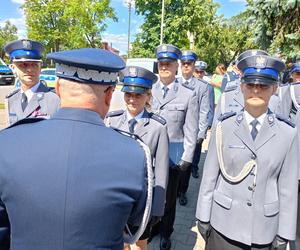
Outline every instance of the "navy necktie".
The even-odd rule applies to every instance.
[[[132,118],[134,119],[131,119],[128,121],[129,125],[129,131],[130,133],[134,133],[134,126],[135,126],[137,122],[136,119]]]
[[[164,86],[163,89],[163,98],[165,98],[168,92],[169,88],[166,86]]]
[[[22,110],[24,111],[28,104],[28,100],[26,94],[24,93],[22,93],[21,102]]]
[[[256,127],[258,124],[259,123],[257,119],[255,119],[250,123],[252,126],[251,135],[254,141],[258,133],[258,131]]]

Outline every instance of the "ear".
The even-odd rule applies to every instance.
[[[59,84],[60,79],[58,77],[55,84],[55,90],[57,95],[60,97],[60,82]]]
[[[278,84],[277,83],[274,87],[273,85],[273,94],[275,94],[276,93],[278,88]]]
[[[242,83],[240,84],[241,92],[244,93],[245,85],[246,84]]]
[[[107,105],[109,108],[111,101],[113,92],[114,88],[115,87],[110,87],[109,90],[104,93],[105,95],[104,99],[105,105]]]

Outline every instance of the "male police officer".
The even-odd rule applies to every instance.
[[[296,115],[300,106],[300,62],[298,62],[293,64],[290,70],[291,82],[288,84],[283,85],[282,89],[284,89],[284,91],[282,91],[282,99],[279,113],[290,119],[294,122],[295,120]]]
[[[11,66],[21,83],[21,88],[14,91],[7,96],[8,108],[9,124],[13,124],[19,120],[30,117],[39,117],[48,118],[54,114],[58,110],[60,103],[59,97],[48,88],[41,83],[39,79],[42,64],[41,55],[44,49],[41,43],[26,39],[13,41],[5,45],[4,50],[7,54],[9,54],[12,65]]]
[[[203,61],[196,61],[195,66],[194,76],[199,79],[204,81],[207,82],[208,86],[210,109],[209,107],[208,120],[208,128],[210,128],[212,127],[215,110],[215,104],[214,91],[214,87],[209,83],[210,79],[210,78],[205,75],[205,71],[207,68],[207,63]],[[192,174],[194,178],[199,178],[198,169],[199,168],[193,168],[192,170]]]
[[[213,132],[204,168],[203,176],[199,194],[196,216],[199,221],[198,226],[200,232],[207,241],[206,249],[222,250],[253,249],[285,249],[288,240],[295,239],[298,180],[298,169],[296,135],[296,130],[290,122],[279,116],[275,115],[268,108],[268,103],[271,97],[276,90],[279,78],[279,74],[285,67],[283,62],[278,59],[263,55],[248,56],[239,62],[238,67],[244,73],[240,83],[245,103],[245,108],[237,114],[233,112],[224,114],[219,120]]]
[[[56,90],[61,99],[61,108],[51,119],[29,124],[21,124],[37,120],[37,118],[25,119],[17,123],[11,128],[1,131],[0,136],[1,149],[0,158],[0,245],[2,250],[10,249],[27,250],[32,249],[55,250],[102,249],[123,250],[123,231],[127,221],[134,225],[139,225],[145,206],[146,193],[145,156],[143,150],[136,141],[105,126],[102,120],[108,110],[114,86],[117,80],[118,71],[124,68],[125,64],[120,57],[110,52],[98,49],[79,49],[48,54],[48,58],[57,61],[56,72],[58,77]]]
[[[240,87],[240,79],[236,79],[236,80],[228,82],[227,83],[225,88],[216,107],[214,120],[214,124],[216,123],[218,118],[223,114],[227,112],[239,112],[244,106],[244,102]],[[254,50],[247,50],[240,54],[238,58],[237,57],[237,62],[238,62],[245,58],[249,56],[260,55],[268,55],[268,53],[262,50],[258,50],[252,49]],[[280,104],[280,102],[279,97],[275,95],[277,93],[274,93],[269,103],[269,106],[272,111],[276,113]]]
[[[169,167],[169,180],[167,189],[165,213],[162,219],[160,227],[161,240],[160,245],[160,249],[170,249],[171,246],[170,237],[173,231],[173,227],[175,218],[177,192],[179,177],[179,171],[188,169],[192,162],[196,143],[198,128],[198,116],[199,114],[197,102],[198,98],[194,90],[188,86],[183,86],[175,77],[178,66],[177,60],[180,59],[181,52],[176,46],[163,44],[156,48],[156,54],[158,61],[158,68],[160,80],[152,88],[153,101],[152,110],[162,116],[167,122],[167,129],[170,142],[169,149],[169,156],[170,160]]]
[[[195,69],[195,63],[198,57],[193,51],[189,50],[183,50],[181,58],[181,65],[182,77],[178,78],[178,81],[183,85],[194,90],[198,98],[199,112],[199,119],[197,141],[192,166],[187,169],[187,171],[181,173],[180,178],[178,191],[179,199],[179,204],[183,206],[187,205],[187,200],[186,193],[188,189],[191,172],[197,177],[198,171],[198,166],[200,159],[202,143],[205,137],[208,126],[209,99],[208,89],[208,85],[205,81],[198,79],[193,76],[193,73]]]

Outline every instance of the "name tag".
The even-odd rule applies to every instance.
[[[241,149],[245,149],[245,146],[243,145],[230,145],[227,147],[232,148]]]

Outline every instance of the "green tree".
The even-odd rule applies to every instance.
[[[253,23],[254,31],[253,35],[257,44],[263,49],[268,49],[271,53],[278,54],[290,58],[299,56],[300,52],[300,0],[274,0],[270,1],[260,0],[248,0],[249,11],[251,13],[249,21]]]
[[[17,33],[17,27],[14,25],[9,22],[11,21],[6,21],[4,26],[2,29],[0,26],[0,48],[1,58],[5,57],[4,56],[4,53],[3,48],[7,42],[15,40],[18,38]]]
[[[27,28],[28,30],[28,37],[43,42],[47,51],[57,51],[63,49],[71,49],[83,47],[99,47],[101,40],[101,34],[106,28],[105,20],[108,18],[116,19],[114,11],[110,5],[110,0],[36,0],[27,0],[22,7],[25,11]]]

